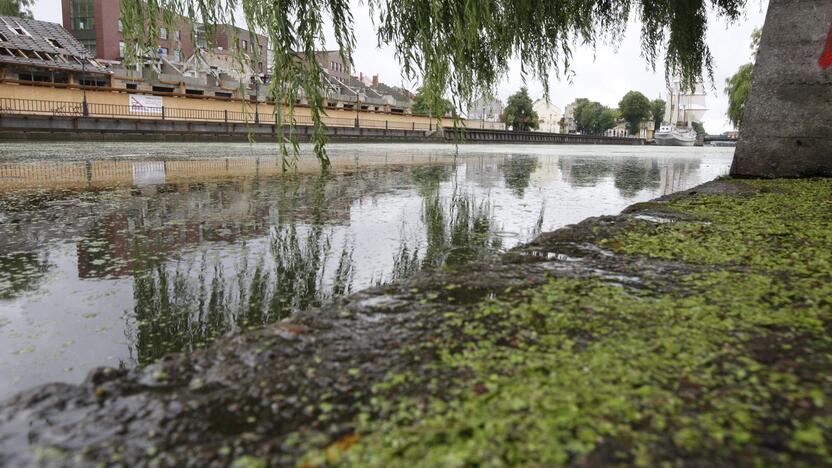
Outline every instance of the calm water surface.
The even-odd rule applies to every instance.
[[[727,173],[734,148],[681,148],[578,146],[464,146],[457,153],[451,145],[331,145],[333,172],[319,175],[315,159],[305,152],[295,176],[282,175],[274,146],[235,144],[0,144],[0,398],[34,385],[51,381],[79,382],[93,366],[132,367],[150,362],[167,353],[201,347],[224,334],[273,322],[337,296],[435,267],[510,248],[538,234],[600,214],[615,214],[628,205],[687,188]]]

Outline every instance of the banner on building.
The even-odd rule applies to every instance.
[[[163,111],[163,98],[160,96],[155,96],[135,94],[131,94],[129,97],[129,110],[131,113],[146,114],[154,114],[161,115]]]

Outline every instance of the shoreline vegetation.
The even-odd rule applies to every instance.
[[[617,216],[598,217],[546,234],[502,256],[480,260],[459,268],[421,274],[396,284],[367,290],[277,325],[223,339],[210,348],[190,354],[174,354],[138,370],[96,369],[82,385],[52,384],[27,391],[0,405],[0,465],[121,463],[195,466],[210,463],[247,467],[280,465],[431,466],[494,465],[824,465],[832,463],[832,334],[832,179],[778,180],[720,179],[684,192],[632,206]]]

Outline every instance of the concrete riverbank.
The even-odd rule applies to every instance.
[[[542,236],[506,254],[452,270],[421,274],[395,285],[368,290],[278,325],[225,339],[206,350],[170,356],[141,370],[98,369],[81,385],[51,384],[20,394],[0,406],[0,461],[3,465],[128,463],[194,466],[213,463],[243,466],[340,463],[368,466],[420,463],[427,465],[492,464],[721,464],[829,464],[832,382],[826,377],[832,367],[832,285],[832,180],[762,181],[723,180],[627,209],[621,215],[596,218]]]
[[[0,114],[0,141],[159,141],[182,142],[219,142],[240,141],[277,142],[280,129],[273,123],[232,122],[179,119],[173,118],[161,119],[118,117],[93,117],[41,115]],[[388,128],[390,121],[371,121],[371,127],[357,119],[354,125],[352,121],[326,126],[325,136],[330,142],[356,142],[360,143],[393,142],[435,143],[446,142],[471,143],[516,143],[565,144],[644,145],[646,140],[636,138],[533,132],[516,132],[504,130],[472,128],[435,127],[435,122],[428,124],[414,122],[405,126],[398,122],[393,122],[398,126]],[[299,124],[295,129],[295,135],[301,143],[310,141],[314,131],[312,125]]]

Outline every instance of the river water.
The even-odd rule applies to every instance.
[[[225,334],[270,323],[307,310],[335,296],[411,275],[417,271],[464,262],[477,256],[506,250],[537,235],[592,216],[617,213],[627,205],[691,187],[727,173],[734,148],[687,148],[599,146],[505,146],[391,145],[330,145],[333,171],[323,176],[306,146],[293,174],[284,174],[273,145],[221,144],[52,143],[48,144],[0,144],[0,399],[33,385],[54,381],[78,382],[95,366],[130,367],[146,364],[170,352],[199,348]]]

